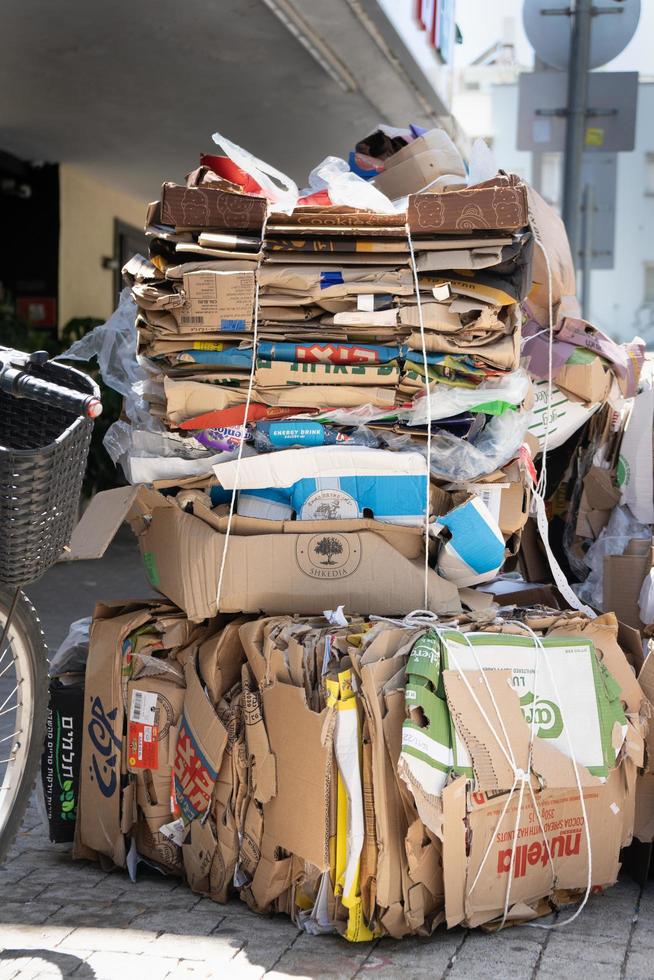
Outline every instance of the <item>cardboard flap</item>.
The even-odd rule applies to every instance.
[[[190,836],[187,843],[182,844],[182,852],[185,872],[187,877],[189,886],[194,892],[205,893],[209,892],[209,876],[214,855],[217,845],[209,820],[194,819],[190,825]]]
[[[277,774],[275,757],[271,753],[268,735],[263,719],[261,705],[261,693],[257,690],[253,690],[247,670],[244,666],[242,673],[243,681],[242,703],[245,722],[245,736],[248,753],[251,761],[250,774],[253,796],[261,804],[268,802],[277,793]]]
[[[465,777],[460,777],[445,787],[442,794],[443,806],[443,867],[445,898],[445,908],[447,927],[451,928],[465,920],[465,907],[464,902],[467,883],[466,878],[467,869],[466,846],[466,793],[467,781]]]
[[[277,777],[277,795],[264,805],[264,834],[287,851],[302,858],[322,871],[329,870],[328,821],[327,800],[331,754],[330,747],[322,744],[322,734],[325,712],[319,714],[308,709],[304,690],[277,682],[264,690],[262,695],[265,723],[271,750],[276,759]]]
[[[140,488],[136,486],[127,486],[101,492],[95,495],[72,534],[69,548],[64,557],[68,560],[83,560],[96,559],[103,556],[132,507]]]
[[[466,678],[477,700],[473,697],[460,672],[448,670],[442,673],[449,707],[454,723],[470,754],[475,775],[475,789],[485,792],[494,792],[511,789],[514,781],[514,770],[509,760],[513,759],[517,768],[527,771],[529,759],[530,728],[523,715],[518,694],[511,682],[512,671],[506,670],[472,671],[466,671]],[[533,742],[531,768],[549,789],[577,786],[573,762],[542,738],[536,736]],[[585,786],[601,784],[600,778],[591,775],[583,765],[577,764],[580,783]]]
[[[208,809],[227,741],[227,732],[211,705],[199,679],[194,663],[188,663],[185,672],[187,688],[184,700],[184,708],[177,741],[174,772],[175,794],[183,815],[187,821],[193,820]]]

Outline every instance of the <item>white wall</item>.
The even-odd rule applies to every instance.
[[[635,152],[618,154],[616,214],[615,265],[613,270],[593,271],[591,283],[591,321],[620,340],[630,339],[636,333],[640,333],[651,346],[654,342],[654,310],[652,317],[652,326],[647,329],[650,318],[648,309],[638,314],[644,299],[644,262],[654,262],[654,196],[646,195],[646,154],[654,151],[654,129],[651,124],[654,111],[654,82],[640,83],[639,88]]]
[[[654,263],[654,196],[646,194],[646,153],[654,153],[654,128],[651,123],[654,113],[654,82],[646,81],[639,85],[635,151],[618,154],[616,203],[615,265],[613,270],[593,270],[591,281],[590,321],[618,340],[629,340],[638,332],[647,340],[649,346],[654,345],[654,307],[643,309],[644,291],[644,263]],[[519,173],[531,179],[531,154],[515,150],[516,136],[518,91],[517,84],[491,86],[491,122],[496,158],[499,167]]]

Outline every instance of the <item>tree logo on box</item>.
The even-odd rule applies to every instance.
[[[553,739],[558,738],[563,730],[563,722],[560,709],[554,702],[547,700],[535,699],[533,693],[529,692],[519,699],[527,725],[536,724],[538,737]]]
[[[358,567],[361,556],[361,548],[359,535],[355,534],[322,533],[313,535],[298,535],[296,547],[296,557],[300,568],[305,574],[318,579],[343,578],[353,573]]]
[[[335,558],[343,553],[343,546],[337,537],[328,535],[319,540],[314,549],[315,555],[323,556],[322,564],[329,565],[336,565]]]

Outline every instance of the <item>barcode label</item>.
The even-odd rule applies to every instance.
[[[203,325],[205,318],[202,316],[198,316],[182,315],[180,318],[181,323],[185,325]]]
[[[487,508],[496,522],[499,522],[502,487],[487,487],[481,488],[473,487],[475,494],[480,498]]]
[[[130,709],[130,721],[134,722],[138,724],[153,725],[156,723],[157,694],[152,692],[136,690],[132,692],[132,699]]]

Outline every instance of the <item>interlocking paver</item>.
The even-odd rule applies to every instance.
[[[148,954],[134,954],[122,952],[104,952],[93,952],[86,962],[87,966],[94,971],[97,980],[104,978],[108,980],[149,980],[163,980],[176,966],[178,958],[158,957]]]

